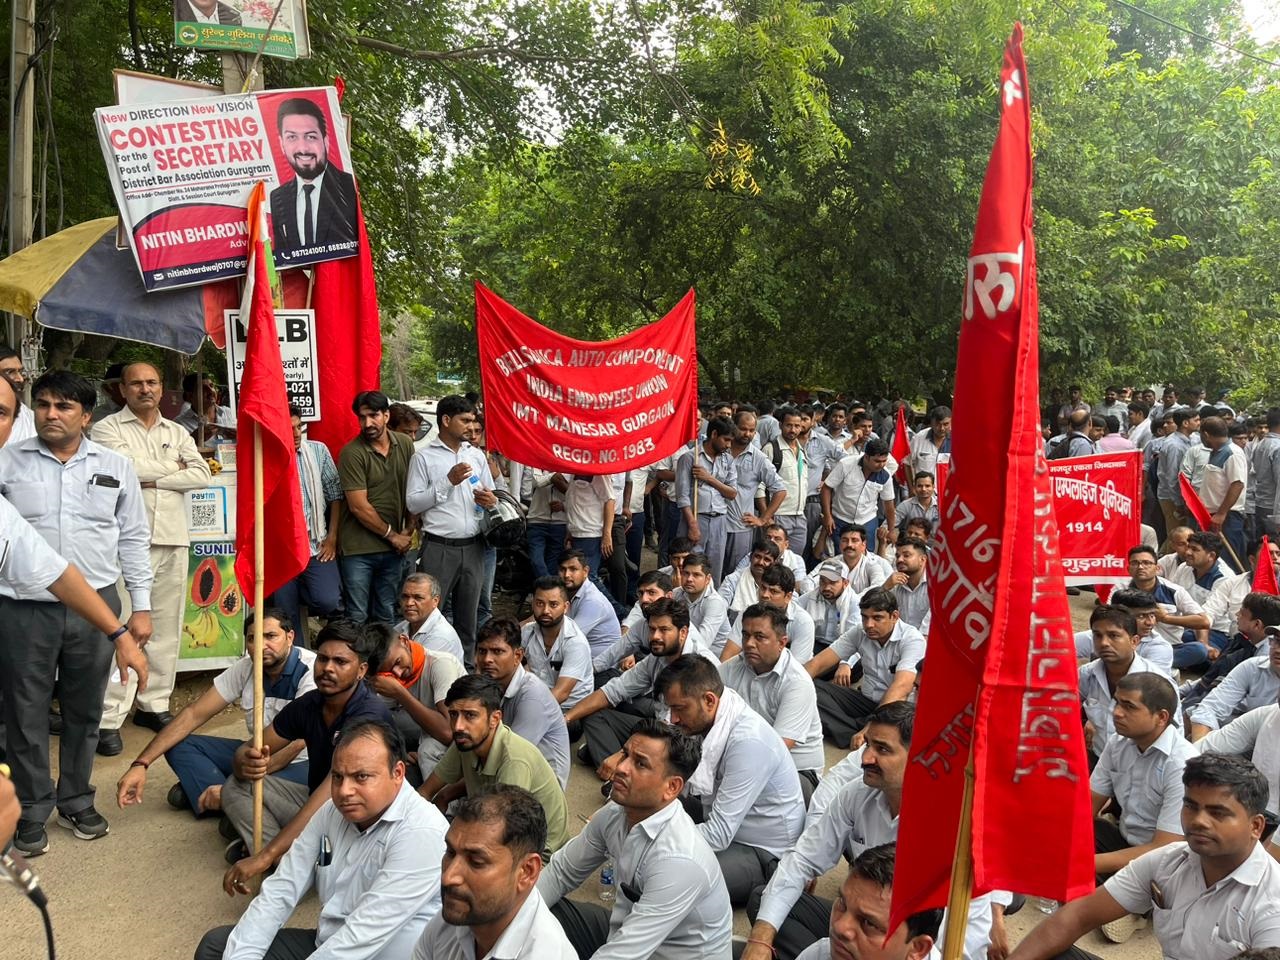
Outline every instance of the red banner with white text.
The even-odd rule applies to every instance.
[[[583,475],[611,474],[644,467],[674,452],[695,436],[697,425],[697,394],[695,296],[693,289],[662,319],[609,342],[586,342],[567,337],[530,319],[478,282],[476,288],[476,326],[485,409],[486,440],[496,451],[526,466]]]
[[[1060,548],[1065,582],[1071,585],[1105,583],[1124,584],[1129,582],[1127,551],[1141,541],[1142,452],[1134,450],[1050,461],[1048,465],[1060,538]]]
[[[1020,24],[1006,45],[999,88],[1000,126],[985,178],[968,265],[957,356],[950,472],[944,490],[937,541],[928,566],[932,621],[903,793],[889,930],[918,910],[946,905],[955,857],[972,855],[974,895],[1001,889],[1060,900],[1075,899],[1092,888],[1094,860],[1089,783],[1080,719],[1072,624],[1062,576],[1050,481],[1039,432],[1038,303],[1032,218],[1031,115]],[[972,838],[967,848],[957,846],[968,763],[973,764]],[[1030,811],[1035,811],[1035,843],[1019,827]]]

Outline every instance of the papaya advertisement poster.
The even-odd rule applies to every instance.
[[[244,638],[245,604],[234,574],[235,546],[233,541],[201,541],[192,543],[189,550],[186,605],[181,634],[180,661],[182,669],[208,669],[230,664],[244,654]]]

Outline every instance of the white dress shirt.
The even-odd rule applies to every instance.
[[[1115,733],[1112,714],[1115,707],[1114,696],[1110,689],[1104,662],[1100,658],[1078,668],[1078,687],[1086,719],[1093,724],[1095,731],[1093,743],[1098,752]],[[1166,672],[1136,654],[1125,675],[1146,672],[1156,673],[1168,679]],[[1179,695],[1172,726],[1181,728],[1181,701]]]
[[[55,552],[76,565],[96,591],[116,584],[122,574],[135,612],[151,609],[150,532],[139,483],[129,459],[83,437],[75,454],[63,465],[36,436],[0,449],[0,491]],[[10,585],[0,583],[0,593],[13,598],[20,595]],[[54,596],[44,590],[30,599],[54,603]]]
[[[784,648],[774,667],[762,674],[757,674],[741,653],[730,660],[720,664],[720,674],[725,685],[737,691],[755,711],[771,724],[780,737],[794,742],[790,752],[797,770],[821,772],[825,765],[821,724],[816,701],[816,691],[812,680],[798,661]]]
[[[0,497],[0,582],[6,595],[21,599],[37,599],[46,593],[46,588],[61,577],[68,565],[67,561],[57,554],[31,525],[25,521],[15,508],[6,500]]]
[[[873,588],[879,588],[894,572],[894,567],[888,560],[878,554],[867,550],[855,567],[849,568],[848,579],[848,588],[860,595]]]
[[[1280,947],[1280,865],[1257,843],[1247,859],[1234,871],[1207,889],[1200,859],[1183,841],[1156,848],[1130,862],[1104,884],[1106,891],[1130,913],[1153,913],[1152,927],[1166,960],[1228,960],[1247,948]],[[1160,890],[1163,906],[1153,901],[1154,890]]]
[[[791,569],[796,581],[795,592],[796,596],[801,596],[813,587],[802,557],[791,550],[787,548],[775,563],[780,563]],[[741,558],[733,572],[745,571],[750,566],[750,553]]]
[[[460,638],[454,628],[437,608],[423,622],[421,626],[410,637],[429,651],[449,653],[459,660],[465,662],[465,658]],[[409,623],[403,619],[395,628],[398,635],[409,635]]]
[[[456,452],[448,447],[439,437],[435,437],[414,453],[409,466],[405,496],[406,510],[421,515],[422,530],[427,534],[452,539],[462,539],[479,535],[479,510],[474,498],[474,488],[492,490],[493,484],[486,457],[480,449],[464,441]],[[459,484],[453,484],[448,478],[449,472],[460,462],[471,466],[471,474]],[[476,478],[478,482],[472,483],[470,477]]]
[[[526,669],[549,687],[553,690],[561,676],[573,678],[576,682],[570,693],[560,705],[565,712],[594,692],[594,684],[591,651],[585,636],[570,617],[563,616],[558,634],[549,651],[546,647],[542,629],[535,620],[522,627],[522,644],[524,649]]]
[[[790,850],[800,835],[804,822],[804,807],[798,772],[782,739],[764,718],[750,709],[743,709],[729,735],[715,772],[715,786],[713,795],[701,797],[705,818],[697,827],[714,851],[719,852],[735,842],[759,848],[780,857]]]
[[[824,648],[835,642],[840,636],[856,625],[860,625],[859,595],[846,586],[834,603],[826,600],[818,588],[804,595],[799,602],[800,606],[809,613],[814,623],[815,651],[820,641]]]
[[[564,496],[567,530],[571,538],[592,539],[602,537],[604,529],[604,506],[615,498],[611,477],[603,474],[587,478],[574,476],[568,478],[568,488]]]
[[[861,692],[877,703],[888,690],[898,671],[916,671],[916,665],[925,657],[926,640],[919,630],[900,618],[891,635],[883,644],[868,637],[861,624],[856,625],[837,639],[831,646],[840,658],[852,667],[861,661],[863,669]]]
[[[1186,761],[1198,753],[1196,747],[1184,738],[1177,728],[1170,725],[1146,751],[1141,751],[1132,739],[1115,733],[1106,743],[1089,781],[1094,793],[1114,798],[1121,806],[1120,830],[1125,839],[1134,846],[1150,843],[1156,830],[1182,836],[1181,815],[1184,794],[1182,774]]]
[[[1195,744],[1200,754],[1217,753],[1249,757],[1254,765],[1266,778],[1269,788],[1268,809],[1273,812],[1280,811],[1280,705],[1271,704],[1254,709],[1232,721],[1222,728],[1207,735]]]
[[[488,953],[480,956],[471,927],[449,925],[439,913],[428,924],[412,953],[412,960],[578,960],[577,954],[565,935],[559,921],[552,915],[536,888],[530,891],[521,907]]]
[[[629,829],[625,809],[611,802],[595,813],[580,834],[555,853],[539,878],[537,889],[551,906],[575,890],[608,859],[614,860],[614,877],[620,887],[611,909],[609,941],[592,955],[593,960],[728,960],[732,954],[732,909],[719,863],[678,799]],[[634,904],[620,889],[623,882],[641,892]]]
[[[894,498],[894,486],[891,472],[885,467],[866,475],[863,466],[863,456],[848,456],[839,462],[822,483],[832,490],[831,511],[836,518],[856,524],[866,524],[875,520],[881,501],[892,502]]]
[[[320,903],[315,960],[399,960],[408,954],[440,906],[440,873],[448,825],[442,814],[405,781],[396,798],[375,824],[363,831],[345,819],[328,800],[310,820],[246,910],[228,940],[223,960],[259,960],[306,894],[314,887]],[[327,838],[332,853],[327,867],[320,864],[323,838]]]
[[[33,412],[29,406],[22,404],[19,408],[11,429],[7,444],[15,444],[37,435],[35,427]]]
[[[1189,716],[1190,721],[1214,729],[1234,718],[1262,706],[1276,703],[1280,690],[1280,679],[1272,668],[1269,656],[1252,657],[1236,665],[1220,683],[1191,710]]]

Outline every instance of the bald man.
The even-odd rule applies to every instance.
[[[212,473],[186,429],[161,416],[159,406],[163,391],[161,374],[151,363],[131,363],[122,370],[121,387],[126,407],[93,425],[91,439],[130,458],[140,483],[151,532],[150,560],[154,578],[152,593],[153,636],[144,648],[152,680],[144,692],[133,684],[108,686],[97,753],[107,756],[118,754],[123,748],[119,730],[135,698],[138,705],[132,722],[157,732],[172,719],[168,708],[176,673],[185,600],[189,541],[184,492],[209,486]]]

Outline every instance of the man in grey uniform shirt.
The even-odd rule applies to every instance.
[[[732,910],[718,861],[679,800],[685,781],[696,771],[701,753],[697,742],[669,723],[646,719],[634,730],[624,746],[612,780],[612,802],[596,813],[580,834],[557,852],[540,877],[538,889],[559,919],[580,957],[590,956],[599,960],[727,960],[731,956]],[[600,907],[566,899],[608,859],[612,859],[619,890],[610,914]]]

